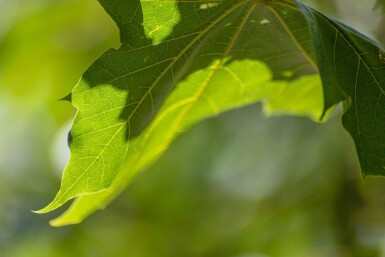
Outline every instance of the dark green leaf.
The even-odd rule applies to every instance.
[[[385,175],[385,77],[385,55],[383,49],[374,41],[346,25],[327,17],[305,5],[298,3],[306,17],[311,31],[314,44],[317,51],[317,61],[323,83],[325,103],[325,109],[341,101],[345,102],[346,111],[343,117],[343,125],[351,135],[355,143],[363,175]]]

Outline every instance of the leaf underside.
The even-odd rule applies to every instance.
[[[331,39],[330,35],[315,37],[316,29],[309,30],[309,24],[317,24],[317,19],[337,25],[342,35],[349,34],[355,42],[366,39],[343,25],[327,18],[300,4],[301,11],[294,1],[238,0],[207,1],[143,0],[98,0],[120,28],[121,45],[119,49],[109,49],[87,70],[68,98],[78,110],[71,131],[69,141],[71,157],[63,175],[61,187],[54,200],[37,213],[49,212],[61,206],[70,199],[76,198],[68,210],[50,223],[55,226],[78,223],[96,210],[103,208],[124,190],[134,176],[157,159],[167,148],[176,136],[199,121],[231,109],[262,101],[266,112],[272,114],[287,114],[307,116],[315,120],[319,119],[324,111],[333,105],[350,97],[351,108],[345,113],[344,124],[357,143],[357,138],[362,144],[357,146],[358,151],[365,152],[363,138],[366,133],[361,126],[354,133],[354,124],[367,122],[364,113],[365,109],[354,108],[360,100],[360,107],[373,98],[379,103],[383,96],[373,89],[373,94],[353,98],[358,87],[346,88],[341,85],[346,76],[358,86],[364,79],[371,79],[364,68],[364,64],[376,64],[375,74],[380,73],[379,64],[361,60],[362,54],[351,55],[368,47],[378,47],[370,41],[357,50],[345,53],[357,62],[354,71],[351,66],[343,68],[344,74],[337,78],[332,71],[324,71],[326,66],[319,66],[324,84],[325,104],[322,95],[322,87],[317,65],[330,48],[325,48],[321,58],[316,41]],[[344,47],[345,41],[337,34],[335,47]],[[371,116],[384,114],[379,105]],[[369,161],[368,155],[359,155],[361,161]],[[368,164],[362,164],[363,170],[370,174]],[[335,61],[339,66],[342,61],[338,53]],[[332,82],[325,87],[325,82],[328,78]],[[378,88],[372,80],[372,88]]]

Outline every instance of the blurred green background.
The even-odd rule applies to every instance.
[[[321,126],[303,118],[283,117],[266,118],[257,105],[230,112],[199,124],[176,140],[164,156],[153,166],[139,175],[128,189],[104,211],[98,212],[79,225],[52,229],[47,221],[59,214],[37,215],[30,212],[42,207],[52,199],[60,184],[61,172],[68,157],[66,138],[75,111],[70,104],[56,100],[68,94],[86,68],[107,48],[119,46],[118,32],[111,20],[95,0],[0,0],[0,257],[69,256],[196,257],[306,257],[385,256],[385,178],[368,178],[362,181],[352,141],[340,125],[339,114]],[[372,11],[374,0],[333,0],[305,1],[330,15],[341,19],[385,43],[384,20],[380,13]]]

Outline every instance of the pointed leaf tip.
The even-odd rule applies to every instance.
[[[61,101],[65,101],[72,102],[72,92],[70,93],[66,96],[58,100]]]
[[[34,211],[33,209],[32,212],[38,214],[42,214],[47,213],[56,209],[57,208],[51,208],[50,205],[47,205],[47,206],[41,209]]]

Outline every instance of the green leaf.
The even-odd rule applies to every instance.
[[[99,1],[115,21],[121,32],[121,48],[108,50],[87,70],[71,94],[72,104],[78,109],[71,132],[70,140],[71,158],[64,172],[60,190],[53,201],[38,213],[50,212],[71,199],[77,198],[65,213],[50,224],[57,226],[77,223],[96,210],[104,207],[124,189],[136,174],[156,160],[167,148],[176,136],[199,121],[225,111],[263,100],[267,109],[320,118],[323,108],[321,83],[316,68],[313,48],[305,19],[293,1],[224,0],[220,1],[208,1],[108,0]],[[302,102],[302,107],[298,108],[288,101],[284,104],[278,104],[278,99],[289,95]],[[305,90],[310,81],[315,84]]]
[[[325,109],[341,101],[345,102],[346,109],[343,118],[343,124],[354,140],[360,162],[363,175],[385,175],[385,96],[385,55],[383,49],[374,41],[344,24],[329,18],[305,5],[298,3],[306,17],[310,27],[314,44],[317,51],[317,62],[319,67],[324,88]]]
[[[301,116],[307,113],[309,118],[319,123],[321,116],[321,111],[320,106],[323,106],[323,98],[321,97],[322,93],[321,81],[319,76],[303,76],[294,82],[290,83],[290,86],[286,87],[281,93],[275,96],[270,98],[264,105],[263,109],[266,114],[271,115],[277,115],[288,114],[297,116]]]

